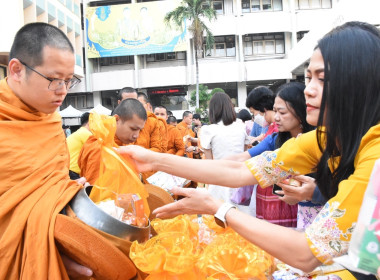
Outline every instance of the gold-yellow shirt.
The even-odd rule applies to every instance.
[[[333,258],[341,255],[347,252],[349,243],[353,229],[357,220],[360,208],[363,198],[375,161],[380,158],[380,124],[372,127],[363,137],[354,161],[354,172],[347,179],[340,182],[337,195],[329,200],[325,205],[312,224],[307,228],[305,233],[311,250],[316,257],[323,263],[329,263]],[[279,149],[272,152],[268,151],[247,161],[246,164],[261,186],[269,186],[293,175],[300,174],[308,174],[315,168],[321,156],[317,141],[316,131],[311,131],[300,136],[289,140]]]

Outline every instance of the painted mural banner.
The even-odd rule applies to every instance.
[[[171,0],[169,1],[160,1],[106,6],[90,7],[87,9],[86,20],[87,52],[89,58],[121,56],[171,52],[186,51],[187,47],[186,40],[186,24],[182,30],[173,25],[167,26],[164,22],[164,17],[168,12],[173,10],[180,4],[180,0]]]

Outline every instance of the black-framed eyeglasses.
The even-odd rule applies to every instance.
[[[81,81],[78,77],[74,76],[69,80],[66,80],[68,81],[62,79],[50,78],[44,75],[20,60],[19,60],[21,64],[22,64],[27,68],[31,70],[36,73],[50,82],[48,88],[50,90],[54,91],[62,89],[65,83],[65,85],[67,90],[69,90],[71,89],[81,82]]]

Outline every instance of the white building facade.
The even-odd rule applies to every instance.
[[[290,72],[288,55],[290,51],[305,34],[321,19],[332,16],[334,6],[337,5],[337,0],[231,0],[213,0],[213,5],[217,12],[217,20],[208,24],[215,38],[215,43],[211,51],[203,53],[203,57],[199,61],[199,83],[207,85],[209,89],[222,88],[233,100],[236,106],[245,108],[245,100],[250,90],[259,85],[275,87],[290,80],[298,78]],[[191,38],[188,36],[188,48],[186,52],[142,55],[123,57],[89,59],[86,72],[87,84],[94,95],[94,102],[100,102],[111,110],[117,103],[116,97],[118,89],[127,86],[146,92],[154,105],[163,105],[173,112],[177,118],[181,118],[183,110],[189,110],[188,102],[190,93],[195,90],[195,61]],[[111,3],[129,3],[124,1],[120,2],[110,1],[89,1],[84,7],[103,5]]]
[[[84,77],[83,64],[83,43],[81,23],[81,0],[11,0],[13,1],[0,0],[0,9],[2,12],[0,19],[0,32],[1,36],[0,45],[0,78],[6,77],[6,67],[8,63],[8,55],[16,32],[24,25],[33,22],[43,22],[51,24],[61,29],[68,37],[74,47],[76,59],[75,74],[79,77]]]
[[[208,24],[215,38],[215,43],[211,51],[203,52],[203,57],[199,59],[199,82],[211,88],[222,88],[230,96],[237,107],[243,108],[248,93],[256,86],[263,85],[275,89],[281,84],[291,80],[303,81],[305,63],[309,58],[318,39],[335,26],[350,20],[363,20],[375,25],[380,25],[379,7],[380,1],[374,0],[214,0],[212,3],[217,12],[217,20]],[[10,12],[0,19],[2,39],[0,43],[0,75],[6,76],[7,56],[15,33],[24,24],[35,21],[49,22],[64,31],[74,45],[77,59],[75,73],[82,78],[82,83],[69,93],[61,109],[70,105],[82,111],[86,111],[100,104],[112,110],[117,104],[117,92],[124,87],[132,87],[148,95],[154,106],[164,105],[178,118],[182,118],[182,111],[192,109],[189,105],[190,93],[195,90],[196,77],[195,72],[195,61],[191,36],[187,34],[187,51],[177,52],[95,58],[88,58],[87,51],[86,21],[85,17],[87,10],[92,7],[136,3],[141,1],[103,0],[99,1],[81,0],[17,0],[9,1],[1,0],[0,5]]]

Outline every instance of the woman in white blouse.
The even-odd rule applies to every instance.
[[[226,93],[218,92],[213,95],[210,101],[209,110],[209,118],[211,125],[203,126],[200,133],[200,143],[204,151],[206,159],[221,159],[228,156],[244,152],[246,149],[246,145],[249,144],[249,140],[245,130],[245,125],[240,122],[236,122],[236,114],[230,98]],[[223,201],[232,203],[230,199],[233,189],[226,187],[214,185],[209,185],[209,193],[214,197]]]

